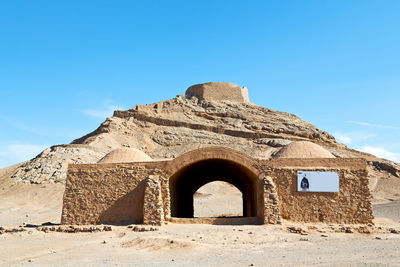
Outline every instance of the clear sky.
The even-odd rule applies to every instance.
[[[250,98],[254,103],[274,109],[293,113],[334,135],[337,139],[353,148],[365,151],[400,162],[400,1],[381,0],[245,1],[107,1],[37,1],[5,0],[0,3],[0,168],[30,158],[47,146],[69,142],[95,129],[115,109],[128,109],[137,104],[146,104],[168,99],[184,93],[187,87],[193,84],[214,81],[232,82],[248,87]]]

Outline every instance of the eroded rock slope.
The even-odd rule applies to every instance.
[[[91,133],[75,140],[70,144],[54,146],[45,150],[35,158],[24,163],[13,173],[12,177],[16,182],[43,183],[63,182],[66,177],[67,166],[71,163],[95,163],[107,153],[115,148],[130,147],[142,150],[154,159],[174,158],[185,152],[198,148],[209,146],[226,146],[244,152],[254,157],[263,158],[270,158],[271,154],[279,148],[295,140],[309,140],[324,147],[337,157],[361,157],[368,160],[371,177],[371,187],[377,186],[376,180],[381,177],[391,178],[400,177],[400,165],[383,159],[379,159],[369,154],[350,149],[336,141],[333,136],[292,114],[276,111],[249,103],[241,103],[226,101],[216,101],[198,100],[195,96],[189,99],[182,95],[172,99],[144,106],[139,104],[132,109],[123,111],[115,111],[113,116],[109,118]]]

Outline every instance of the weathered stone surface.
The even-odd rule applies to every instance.
[[[152,225],[162,225],[164,221],[164,215],[162,195],[160,180],[157,176],[152,175],[144,181],[146,182],[145,189],[144,197],[143,212],[143,224]]]
[[[115,224],[138,223],[143,223],[143,212],[146,183],[145,179],[151,175],[165,176],[165,172],[156,168],[147,168],[144,164],[133,165],[130,163],[122,163],[120,164],[114,164],[70,165],[68,172],[68,179],[63,201],[63,208],[61,220],[61,224],[88,224],[111,223]]]
[[[246,87],[241,88],[241,87],[237,85],[232,83],[218,82],[208,82],[210,83],[197,84],[192,86],[187,89],[186,93],[186,97],[190,98],[193,96],[197,97],[200,100],[214,101],[218,101],[222,100],[243,103],[250,103],[249,97],[248,95],[248,91]]]
[[[171,180],[184,169],[190,168],[195,163],[210,159],[216,164],[223,164],[230,161],[230,166],[241,172],[239,183],[248,184],[242,190],[247,192],[250,202],[246,202],[246,206],[256,208],[254,212],[248,212],[248,216],[257,216],[263,223],[280,224],[280,218],[302,222],[360,223],[364,224],[371,223],[373,219],[365,160],[344,158],[282,159],[269,160],[255,159],[237,151],[220,147],[214,147],[191,151],[173,160],[135,163],[71,165],[69,169],[63,208],[62,219],[62,224],[139,223],[161,225],[164,219],[170,217],[170,190],[176,191],[176,184],[167,182],[163,177],[167,177]],[[297,192],[297,170],[320,171],[333,171],[339,173],[340,185],[340,191],[336,193],[314,192]]]
[[[50,183],[65,183],[67,169],[69,164],[90,163],[95,163],[107,153],[103,149],[94,147],[87,145],[72,145],[59,145],[50,147],[45,150],[35,158],[22,164],[11,177],[17,182],[31,183],[35,184]]]
[[[72,144],[54,146],[45,150],[35,158],[20,165],[12,175],[15,182],[34,183],[65,183],[68,164],[85,163],[95,163],[112,150],[124,148],[137,148],[155,159],[164,159],[175,158],[193,149],[214,146],[221,146],[234,149],[256,158],[268,159],[280,148],[294,141],[310,141],[319,145],[337,157],[346,158],[363,158],[370,162],[370,175],[379,180],[400,177],[400,168],[399,164],[377,158],[371,155],[350,149],[336,141],[333,136],[292,114],[277,111],[251,104],[231,101],[200,100],[196,97],[188,98],[180,94],[176,98],[144,106],[138,105],[133,109],[122,111],[117,111],[93,132],[78,139],[74,140]],[[397,192],[393,192],[391,197],[398,198]]]
[[[272,177],[275,184],[278,195],[280,206],[280,213],[283,219],[302,222],[320,222],[343,223],[371,223],[373,219],[371,200],[371,195],[368,186],[368,182],[366,167],[366,163],[356,159],[280,159],[271,161],[271,169],[264,174]],[[340,190],[338,193],[322,192],[297,192],[297,170],[324,171],[331,171],[339,173],[340,185]]]
[[[264,177],[262,180],[263,184],[264,202],[264,224],[281,224],[280,212],[278,195],[272,178],[270,177]]]
[[[158,231],[159,229],[159,228],[146,225],[142,226],[134,225],[130,225],[127,227],[132,229],[132,231],[137,232],[147,232]]]

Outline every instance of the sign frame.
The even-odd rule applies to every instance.
[[[298,170],[297,173],[297,192],[317,192],[336,193],[340,192],[340,177],[338,172],[332,171],[306,171]]]

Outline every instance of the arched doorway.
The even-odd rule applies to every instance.
[[[171,217],[190,218],[194,218],[193,199],[193,195],[199,188],[208,183],[215,181],[224,181],[230,183],[241,191],[243,198],[243,217],[257,217],[258,203],[258,176],[248,168],[236,161],[220,158],[206,158],[188,164],[178,170],[170,177],[169,184],[171,204]]]

